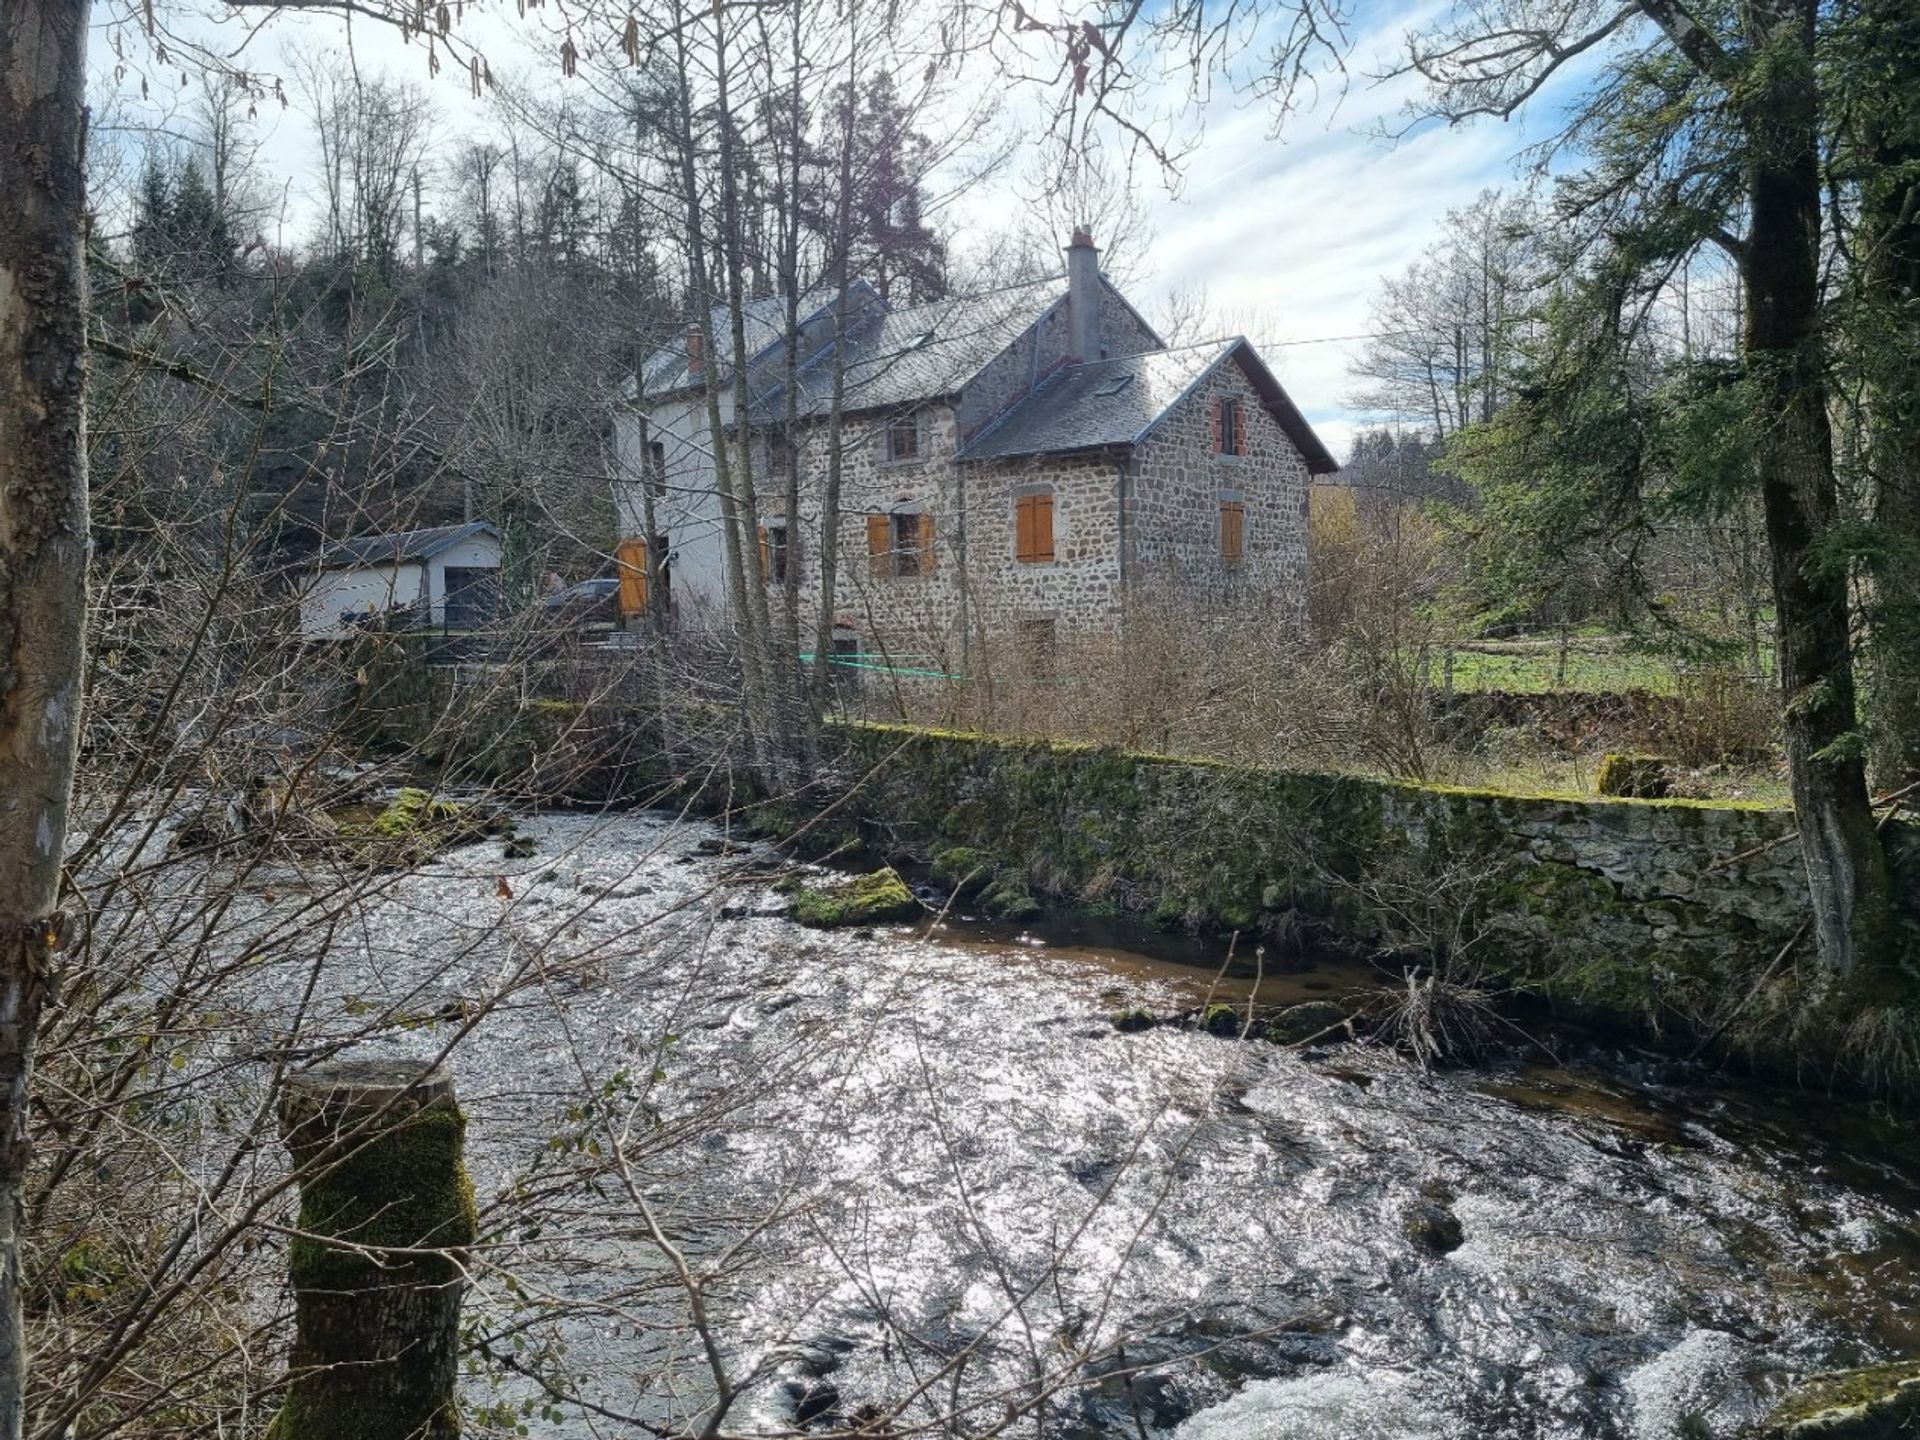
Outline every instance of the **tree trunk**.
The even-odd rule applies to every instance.
[[[1884,534],[1872,575],[1869,646],[1872,670],[1869,699],[1875,737],[1875,780],[1888,791],[1920,780],[1920,177],[1920,22],[1910,14],[1910,0],[1868,0],[1858,26],[1868,60],[1856,109],[1860,123],[1861,210],[1857,241],[1861,289],[1856,316],[1867,384],[1866,445],[1875,521]]]
[[[465,1123],[446,1072],[406,1061],[337,1062],[291,1081],[281,1103],[283,1134],[301,1178],[300,1232],[291,1248],[290,1273],[296,1300],[296,1332],[287,1397],[271,1431],[276,1440],[450,1440],[461,1431],[455,1397],[459,1319],[465,1284],[462,1252],[475,1238],[477,1224],[472,1189],[462,1164]]]
[[[36,1037],[54,948],[64,927],[57,911],[81,698],[88,522],[85,424],[84,71],[88,8],[84,0],[7,0],[0,8],[0,226],[0,1440],[16,1440],[23,1428],[25,1358],[18,1255],[21,1187],[27,1160],[27,1113]]]
[[[1749,39],[1758,56],[1743,106],[1750,147],[1749,184],[1751,226],[1745,249],[1745,359],[1757,391],[1756,459],[1771,560],[1778,660],[1795,806],[1811,893],[1813,930],[1827,967],[1841,974],[1882,959],[1891,937],[1890,880],[1867,792],[1851,659],[1846,558],[1830,552],[1837,497],[1820,337],[1819,244],[1821,220],[1817,92],[1813,61],[1814,0],[1750,0],[1746,13]]]

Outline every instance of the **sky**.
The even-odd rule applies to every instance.
[[[1559,106],[1552,90],[1516,122],[1425,128],[1396,141],[1383,138],[1410,92],[1406,83],[1370,81],[1432,1],[1366,0],[1351,38],[1346,79],[1325,74],[1315,103],[1293,114],[1277,136],[1270,107],[1219,85],[1206,106],[1189,108],[1182,123],[1191,146],[1174,177],[1145,164],[1136,171],[1134,193],[1152,239],[1128,266],[1126,290],[1150,319],[1161,316],[1177,292],[1203,292],[1212,329],[1249,335],[1334,454],[1344,456],[1367,416],[1351,407],[1349,370],[1369,328],[1369,303],[1383,277],[1405,269],[1436,238],[1445,215],[1489,188],[1516,185],[1515,158],[1555,122]],[[252,65],[284,65],[292,47],[305,46],[361,68],[425,80],[424,51],[378,25],[355,25],[350,46],[337,18],[282,15],[243,52]],[[310,162],[311,136],[298,114],[261,105],[262,161],[270,174],[299,174]],[[949,215],[962,250],[1001,223],[1017,200],[1017,159],[1005,178],[973,193]],[[484,126],[484,110],[468,97],[465,76],[449,66],[431,85],[444,135]],[[518,42],[510,11],[470,18],[492,58],[511,53]],[[230,50],[239,37],[216,3],[187,24]],[[290,240],[300,234],[312,212],[312,197],[290,190],[285,199]],[[96,92],[115,89],[107,45],[95,43]],[[544,56],[520,68],[538,84],[566,85]],[[1016,130],[1042,101],[1015,99],[1007,116]],[[137,96],[138,75],[119,80],[120,95]],[[131,104],[125,114],[152,113],[157,101]],[[1169,108],[1179,102],[1170,79],[1160,100]],[[1245,51],[1260,53],[1257,34]],[[1556,88],[1563,96],[1579,76]]]

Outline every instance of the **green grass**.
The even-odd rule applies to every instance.
[[[1539,647],[1453,650],[1452,685],[1457,692],[1504,691],[1521,693],[1580,692],[1609,694],[1638,689],[1669,695],[1676,689],[1672,666],[1657,657],[1611,649],[1575,646],[1568,650],[1564,679],[1560,673],[1558,646],[1545,643]],[[1443,653],[1434,660],[1434,682],[1444,686],[1446,678],[1446,657]]]

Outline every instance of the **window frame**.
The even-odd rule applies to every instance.
[[[910,511],[896,511],[889,514],[889,550],[892,578],[919,578],[923,572],[921,542],[922,512]]]
[[[648,439],[644,480],[648,492],[656,501],[666,496],[666,452],[665,441],[658,439]]]
[[[890,465],[912,464],[924,460],[925,440],[920,414],[916,411],[904,416],[889,419],[883,427],[881,446],[883,463]],[[896,436],[911,434],[913,450],[903,455],[896,450]]]
[[[760,528],[762,582],[774,586],[784,586],[789,583],[793,573],[788,528],[784,522],[767,524]]]
[[[1219,423],[1215,454],[1223,458],[1236,459],[1244,457],[1245,424],[1243,403],[1239,396],[1228,395],[1219,397]]]

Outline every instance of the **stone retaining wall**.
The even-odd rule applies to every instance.
[[[1707,1032],[1751,995],[1755,1013],[1774,1013],[1816,974],[1806,945],[1790,963],[1774,963],[1807,914],[1807,890],[1790,811],[1753,805],[1518,796],[1334,775],[1269,772],[1068,746],[869,726],[849,728],[844,739],[849,774],[861,773],[859,812],[896,847],[926,858],[956,846],[977,850],[1045,896],[1279,939],[1311,927],[1361,945],[1465,955],[1557,998],[1660,1031]],[[1920,831],[1901,823],[1888,829],[1907,905],[1920,909]]]

